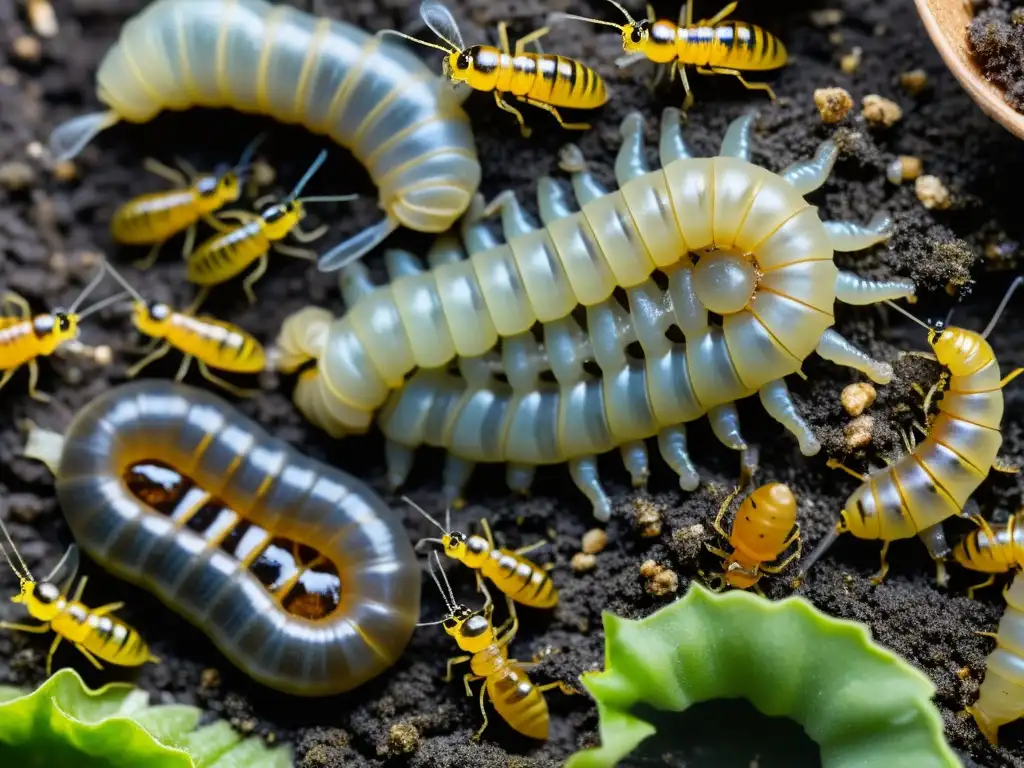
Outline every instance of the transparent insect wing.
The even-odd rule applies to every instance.
[[[78,571],[80,563],[80,552],[77,546],[72,544],[54,568],[42,581],[56,585],[59,579],[61,594],[67,595]]]
[[[424,0],[420,7],[421,18],[436,36],[453,46],[456,50],[461,51],[466,47],[456,22],[448,9],[442,4],[436,0]]]

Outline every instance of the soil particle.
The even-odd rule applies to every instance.
[[[1024,112],[1024,8],[1015,0],[975,0],[975,5],[979,10],[969,24],[967,35],[968,43],[975,59],[988,79],[1003,89],[1006,102],[1019,112]]]
[[[1019,263],[1024,226],[1016,193],[1024,162],[1019,143],[982,114],[943,67],[912,8],[905,0],[741,4],[736,16],[780,35],[793,55],[790,66],[768,77],[780,99],[776,106],[727,77],[690,76],[697,100],[684,129],[695,154],[716,153],[728,123],[753,107],[760,111],[753,139],[754,160],[775,171],[812,155],[819,143],[833,136],[842,150],[832,178],[810,198],[823,218],[867,222],[879,210],[894,215],[895,233],[884,246],[836,257],[839,267],[873,278],[911,277],[919,286],[918,317],[935,322],[954,310],[954,323],[980,330]],[[90,277],[102,252],[123,266],[143,295],[183,306],[191,297],[175,240],[152,270],[141,273],[128,265],[143,254],[113,246],[107,228],[115,206],[138,194],[166,187],[141,169],[146,155],[212,169],[265,129],[272,133],[262,150],[280,190],[294,182],[325,142],[301,130],[225,111],[166,114],[144,126],[117,126],[75,160],[75,173],[56,169],[41,143],[57,123],[98,107],[93,85],[97,65],[125,20],[143,5],[139,0],[53,0],[59,31],[54,38],[39,36],[39,58],[14,56],[15,41],[33,32],[21,3],[0,2],[0,162],[30,168],[30,180],[0,189],[0,289],[22,292],[35,312],[70,303]],[[324,700],[298,700],[259,688],[226,662],[203,635],[141,590],[117,580],[86,559],[89,604],[125,600],[121,617],[142,631],[166,663],[143,668],[137,682],[158,697],[194,704],[253,733],[295,743],[299,766],[552,768],[597,738],[595,708],[585,695],[548,694],[552,735],[543,745],[522,739],[489,708],[490,724],[479,742],[469,741],[481,724],[478,700],[439,678],[457,647],[438,626],[421,629],[398,664],[361,691]],[[602,610],[641,618],[722,567],[704,545],[725,546],[710,524],[738,476],[737,456],[718,444],[704,419],[687,427],[703,485],[685,493],[651,446],[652,472],[646,491],[634,491],[616,455],[601,460],[601,472],[613,502],[607,545],[590,571],[574,573],[569,564],[595,521],[562,467],[543,469],[529,499],[505,492],[501,467],[481,467],[467,491],[471,504],[454,515],[463,528],[487,514],[502,546],[517,547],[549,539],[534,561],[552,564],[561,603],[552,613],[525,609],[510,653],[523,660],[552,647],[531,676],[538,682],[562,680],[578,688],[579,674],[603,666]],[[1004,728],[999,749],[989,747],[962,710],[975,697],[992,641],[974,633],[994,630],[1005,605],[997,588],[968,601],[963,589],[979,579],[955,570],[948,590],[935,587],[932,562],[916,539],[893,544],[889,577],[877,588],[867,580],[878,567],[878,544],[843,536],[797,591],[833,615],[867,622],[875,638],[930,675],[951,743],[979,766],[1024,766],[1023,728]],[[804,540],[812,544],[833,527],[854,479],[825,467],[830,456],[861,472],[904,453],[904,441],[927,417],[920,406],[941,371],[933,362],[899,353],[926,349],[923,330],[882,307],[836,306],[836,329],[868,353],[895,363],[896,376],[863,412],[874,420],[871,443],[853,452],[846,447],[842,390],[864,378],[812,356],[790,383],[795,399],[823,443],[822,455],[808,460],[753,399],[739,403],[745,437],[763,450],[758,480],[786,482],[796,492]],[[649,66],[617,70],[618,36],[597,27],[567,23],[550,34],[545,49],[582,59],[608,79],[614,96],[585,134],[562,133],[543,111],[527,110],[535,135],[526,141],[485,93],[467,101],[482,158],[486,198],[512,188],[533,215],[538,176],[560,177],[558,149],[575,141],[599,180],[610,186],[623,116],[636,108],[646,116],[649,160],[654,163],[660,110],[683,100],[679,83],[648,89]],[[25,396],[26,375],[18,374],[0,396],[0,497],[10,502],[12,534],[32,570],[46,573],[71,541],[45,466],[20,457],[26,421],[59,430],[81,406],[122,381],[139,342],[114,311],[92,317],[82,343],[112,350],[110,365],[70,352],[42,360],[40,389],[55,396],[49,407]],[[238,406],[277,436],[366,479],[398,513],[406,508],[386,487],[381,436],[332,441],[305,423],[290,404],[288,379],[269,376],[269,392]],[[335,280],[286,258],[273,263],[251,308],[237,286],[216,292],[206,308],[270,342],[286,315],[311,302],[342,311]],[[539,26],[553,9],[612,19],[607,2],[448,0],[467,40],[488,41],[497,20],[509,19],[514,38]],[[376,219],[367,175],[336,150],[309,190],[313,194],[360,192],[371,197],[365,204],[324,206],[313,212],[336,239]],[[812,97],[825,87],[843,88],[858,105],[871,93],[898,100],[903,118],[889,127],[873,127],[853,109],[836,125],[824,125]],[[321,0],[315,10],[372,29],[409,27],[417,13],[409,0]],[[0,631],[0,683],[36,685],[43,679],[47,639]],[[910,184],[889,184],[886,169],[900,156],[914,156],[954,194],[951,208],[928,210]],[[983,513],[997,519],[1022,506],[1023,476],[994,473],[976,495]],[[1007,387],[1002,460],[1024,466],[1024,386]],[[1024,363],[1024,325],[1018,301],[990,339],[1004,371]],[[425,450],[406,490],[429,511],[441,510],[441,456]],[[64,647],[55,662],[76,665],[91,684],[131,677],[127,670],[96,671]],[[657,598],[639,568],[649,560],[674,576],[676,591]],[[459,599],[477,605],[471,573],[447,563]],[[425,579],[423,621],[440,618],[444,604]],[[431,238],[400,232],[393,244],[423,254]],[[792,592],[785,575],[760,582],[772,599]],[[635,526],[638,508],[656,510],[660,530]],[[857,47],[863,52],[855,72],[842,72],[839,59]],[[0,600],[0,621],[23,618],[19,607]],[[411,538],[430,535],[426,522],[408,517]],[[721,1],[696,3],[697,18],[718,12]],[[947,526],[951,542],[971,527],[958,519]],[[900,83],[903,72],[923,72],[919,88]],[[659,2],[659,16],[675,18],[679,3]],[[153,367],[152,376],[173,376],[177,361]],[[383,273],[380,253],[367,261],[378,279]],[[0,580],[3,595],[17,588],[7,573]]]

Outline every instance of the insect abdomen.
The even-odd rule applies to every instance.
[[[71,641],[79,644],[98,658],[109,663],[128,667],[141,666],[152,658],[147,644],[138,632],[109,615],[97,616],[87,607],[80,603],[67,603],[63,612],[56,617],[51,624],[54,631]]]
[[[529,679],[524,670],[517,663],[509,661],[502,665],[498,672],[487,678],[487,689],[496,711],[517,731],[531,738],[545,741],[548,737],[549,725],[549,716],[545,698]]]
[[[264,369],[266,361],[264,350],[256,339],[242,332],[235,326],[207,317],[196,317],[175,313],[167,339],[184,354],[192,355],[215,368],[242,373],[258,373]]]
[[[198,220],[199,215],[194,205],[194,199],[191,191],[145,194],[120,207],[115,213],[111,221],[111,234],[116,241],[130,245],[141,245],[161,242],[183,230]]]
[[[700,26],[679,29],[677,36],[677,53],[680,63],[702,66],[730,68],[745,71],[771,70],[784,66],[788,56],[785,46],[778,38],[759,27],[742,22],[727,22],[714,27]]]
[[[260,221],[253,221],[214,237],[188,257],[187,266],[187,279],[194,284],[202,286],[216,285],[226,281],[241,273],[258,258],[269,250],[271,244],[260,228]]]
[[[494,583],[505,594],[517,602],[530,607],[543,608],[551,608],[557,605],[558,599],[557,591],[546,571],[512,552],[501,549],[493,549],[481,569],[483,575]]]
[[[14,368],[19,366],[37,357],[39,346],[37,337],[31,320],[22,321],[18,319],[11,324],[0,328],[0,370]]]
[[[376,676],[396,660],[411,636],[419,611],[419,567],[401,523],[363,483],[340,471],[300,455],[211,394],[168,382],[149,381],[124,385],[95,400],[76,416],[67,434],[57,474],[57,491],[77,540],[94,558],[122,577],[142,585],[203,630],[235,665],[263,684],[292,694],[318,696],[349,690]],[[324,582],[338,586],[322,593],[299,577],[315,564],[305,562],[306,552],[318,552],[330,566],[318,572]],[[272,579],[300,578],[288,594],[274,594]],[[280,538],[293,544],[294,549],[276,543]]]
[[[514,58],[511,65],[514,69],[512,92],[557,107],[580,109],[592,109],[607,103],[608,96],[604,81],[596,72],[574,60],[563,56],[544,54],[524,54]],[[517,80],[522,80],[529,87],[523,92],[515,86]]]

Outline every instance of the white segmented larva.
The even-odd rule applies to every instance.
[[[50,137],[51,150],[58,159],[74,157],[95,135],[119,121],[145,123],[165,109],[182,110],[198,106],[223,107],[270,116],[284,123],[299,123],[314,133],[325,134],[354,153],[378,187],[386,218],[332,250],[340,264],[356,259],[374,247],[399,225],[431,233],[446,231],[466,210],[479,183],[481,171],[469,122],[454,91],[408,50],[343,22],[311,16],[288,6],[270,4],[261,0],[157,0],[125,25],[117,43],[107,53],[97,73],[98,97],[110,110],[81,116],[59,126]]]
[[[998,745],[998,728],[1024,716],[1024,621],[1024,575],[1018,573],[1011,584],[1003,593],[1007,606],[998,626],[996,637],[997,646],[987,658],[985,676],[980,687],[978,700],[966,709],[974,718],[983,734],[991,744]]]
[[[758,393],[769,412],[798,436],[803,453],[813,455],[821,447],[797,413],[783,381],[812,352],[885,383],[891,378],[891,366],[872,360],[830,329],[837,292],[858,305],[914,294],[911,281],[870,282],[836,270],[832,251],[863,248],[887,238],[888,222],[880,218],[868,227],[839,222],[822,223],[801,195],[822,185],[837,156],[832,142],[823,143],[815,158],[776,175],[749,163],[750,114],[730,125],[719,158],[692,159],[683,145],[678,110],[666,110],[661,143],[663,171],[645,171],[639,114],[626,118],[616,172],[621,191],[608,194],[597,185],[576,149],[565,155],[583,211],[572,213],[560,188],[549,178],[540,183],[540,211],[546,227],[534,229],[513,196],[505,193],[490,208],[501,211],[508,243],[499,245],[480,222],[482,205],[472,207],[463,224],[468,261],[454,238],[441,238],[427,256],[431,269],[424,272],[411,254],[387,253],[392,283],[376,288],[356,265],[343,273],[342,289],[351,311],[334,321],[323,311],[309,308],[288,319],[276,344],[286,372],[314,359],[318,366],[304,373],[294,399],[309,419],[335,436],[366,430],[378,408],[388,442],[392,481],[402,481],[417,444],[442,445],[453,454],[445,478],[451,494],[458,492],[476,460],[510,462],[510,485],[525,490],[534,465],[569,461],[574,480],[592,500],[598,517],[607,518],[610,505],[598,481],[595,456],[618,446],[638,483],[648,474],[644,439],[658,434],[662,454],[689,490],[697,486],[697,475],[686,452],[682,424],[708,414],[717,435],[726,445],[746,452],[733,401]],[[628,312],[612,294],[618,285],[626,289]],[[461,375],[441,370],[457,357]],[[600,376],[585,371],[586,362],[597,363]],[[709,310],[723,316],[722,325],[709,321]],[[686,344],[669,339],[673,326]],[[630,352],[634,342],[642,349],[642,359]]]

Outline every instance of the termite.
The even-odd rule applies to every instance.
[[[474,570],[479,591],[484,577],[488,579],[506,596],[523,605],[536,608],[554,608],[558,602],[558,594],[548,572],[554,565],[538,566],[523,556],[547,543],[544,539],[514,551],[496,547],[490,526],[486,518],[480,521],[484,535],[467,535],[451,528],[449,509],[443,526],[412,500],[403,495],[402,499],[442,532],[441,538],[423,538],[416,544],[417,550],[425,543],[440,544],[446,556],[460,562]]]
[[[736,77],[746,89],[765,91],[774,103],[776,97],[772,88],[767,83],[749,82],[743,77],[743,71],[765,71],[780,68],[788,62],[788,55],[784,44],[775,36],[758,26],[738,21],[724,22],[737,8],[738,2],[731,2],[711,19],[693,22],[691,1],[684,4],[678,24],[667,20],[655,20],[653,8],[648,4],[648,19],[635,20],[617,0],[607,0],[623,13],[627,20],[625,25],[572,14],[552,13],[552,20],[571,19],[617,28],[621,31],[623,50],[628,54],[615,62],[621,68],[646,59],[659,65],[670,64],[670,79],[678,72],[686,93],[683,110],[691,108],[694,99],[685,70],[685,66],[694,65],[698,73],[704,75],[728,75]]]
[[[970,570],[989,574],[986,580],[967,589],[967,595],[972,598],[977,590],[990,586],[994,583],[996,575],[1024,568],[1024,507],[1003,524],[992,525],[979,515],[972,515],[971,519],[979,526],[953,548],[953,558],[961,566]]]
[[[527,52],[525,47],[538,41],[551,30],[545,26],[517,40],[514,51],[510,48],[507,25],[504,21],[498,24],[499,48],[481,45],[467,47],[449,10],[436,0],[424,0],[420,7],[420,16],[433,33],[447,45],[443,46],[421,40],[393,30],[386,30],[381,33],[398,36],[445,53],[442,65],[444,74],[455,84],[464,83],[474,90],[493,93],[497,107],[516,116],[523,136],[528,137],[531,132],[521,112],[506,102],[504,97],[509,94],[521,102],[547,111],[553,115],[561,127],[572,130],[586,130],[591,126],[586,123],[565,123],[557,108],[594,109],[608,102],[608,93],[603,79],[592,69],[572,59],[562,56]]]
[[[801,556],[801,543],[795,496],[786,484],[770,483],[756,489],[742,502],[733,522],[731,533],[727,534],[721,522],[728,508],[742,488],[738,487],[723,501],[713,524],[715,529],[733,548],[732,554],[709,544],[706,549],[724,559],[722,579],[724,584],[741,589],[755,588],[763,573],[777,574]],[[765,564],[779,559],[784,551],[795,542],[797,547],[794,552],[776,565]]]
[[[495,630],[492,623],[493,603],[485,586],[480,582],[486,601],[483,608],[475,611],[457,603],[436,551],[428,562],[430,573],[446,604],[448,615],[439,621],[423,623],[417,626],[442,625],[446,633],[454,639],[464,654],[448,659],[444,681],[449,683],[453,678],[452,666],[470,661],[472,671],[462,676],[467,696],[472,696],[471,682],[485,680],[478,696],[484,723],[472,738],[478,741],[488,724],[485,702],[490,698],[498,714],[516,731],[531,738],[546,741],[549,730],[549,714],[543,692],[557,687],[567,694],[575,694],[574,690],[562,681],[534,686],[525,672],[539,663],[539,657],[527,663],[508,658],[508,646],[518,631],[518,621],[512,601],[508,599],[509,619]],[[446,590],[442,588],[433,566],[435,562],[442,574]]]
[[[171,182],[176,187],[171,190],[140,195],[122,205],[114,212],[110,227],[112,237],[117,242],[129,245],[152,245],[149,255],[135,263],[138,268],[147,269],[155,263],[164,242],[182,231],[186,233],[182,253],[186,258],[194,247],[197,224],[201,219],[217,231],[226,232],[230,227],[218,221],[213,214],[224,206],[238,201],[242,191],[241,175],[249,170],[253,155],[266,136],[262,134],[248,145],[235,166],[210,173],[200,173],[185,160],[176,159],[180,171],[169,167],[152,158],[144,160],[144,167],[150,172]]]
[[[0,390],[7,384],[19,368],[26,365],[29,370],[29,382],[28,393],[32,398],[42,402],[50,402],[50,396],[38,391],[38,357],[52,355],[62,344],[78,338],[80,320],[110,304],[112,299],[105,299],[79,314],[78,309],[82,303],[102,280],[104,273],[101,269],[96,277],[87,285],[69,309],[33,316],[26,300],[14,292],[4,293],[2,304],[13,304],[20,312],[20,317],[0,316],[0,371],[4,372],[0,380]]]
[[[828,466],[842,469],[863,482],[846,501],[839,523],[809,557],[796,580],[800,579],[842,532],[849,532],[860,539],[882,539],[881,568],[871,581],[879,583],[888,571],[886,556],[892,541],[919,535],[936,564],[939,585],[946,584],[944,561],[949,552],[942,526],[944,519],[961,514],[966,503],[996,463],[1002,441],[1001,424],[1004,407],[1002,389],[1024,370],[1020,367],[1001,379],[998,362],[987,340],[1024,277],[1018,277],[1010,286],[982,334],[952,326],[939,331],[890,301],[886,303],[928,330],[928,340],[937,362],[949,369],[948,387],[938,404],[939,411],[926,438],[895,463],[871,475],[860,474],[831,459]]]
[[[190,311],[180,312],[163,302],[149,302],[108,263],[105,268],[126,290],[119,297],[132,296],[132,323],[139,332],[152,338],[156,346],[147,355],[128,370],[127,377],[133,378],[151,363],[163,357],[174,347],[185,355],[174,380],[183,380],[194,359],[202,376],[212,383],[239,397],[246,397],[252,393],[238,388],[213,374],[210,368],[244,374],[256,374],[264,369],[266,362],[265,350],[257,339],[236,325],[208,316],[194,316]]]
[[[0,622],[0,628],[40,634],[53,631],[55,637],[47,655],[46,674],[51,676],[53,657],[62,640],[70,642],[98,669],[103,670],[102,661],[123,667],[138,667],[148,662],[160,663],[160,659],[151,653],[148,645],[137,631],[111,615],[123,607],[123,602],[110,603],[94,609],[88,608],[81,600],[88,578],[82,577],[73,595],[68,598],[79,564],[78,548],[72,544],[54,569],[40,582],[36,581],[15,546],[6,525],[0,519],[0,526],[17,563],[0,543],[0,548],[20,584],[20,593],[10,601],[24,605],[30,616],[43,623],[36,625]],[[59,587],[53,580],[63,568],[69,573]]]
[[[311,202],[341,202],[355,199],[357,195],[320,196],[299,198],[299,194],[326,159],[328,151],[324,150],[318,156],[287,197],[264,206],[259,214],[233,210],[220,212],[220,218],[237,218],[241,225],[215,235],[203,243],[187,257],[187,280],[202,287],[194,307],[201,303],[210,287],[224,282],[238,275],[255,261],[258,265],[243,282],[243,288],[251,304],[256,300],[252,287],[263,275],[268,267],[270,249],[287,256],[315,261],[318,257],[317,253],[309,249],[293,247],[280,242],[290,235],[303,244],[320,238],[328,230],[326,225],[308,232],[301,230],[299,225],[306,215],[304,204]]]

